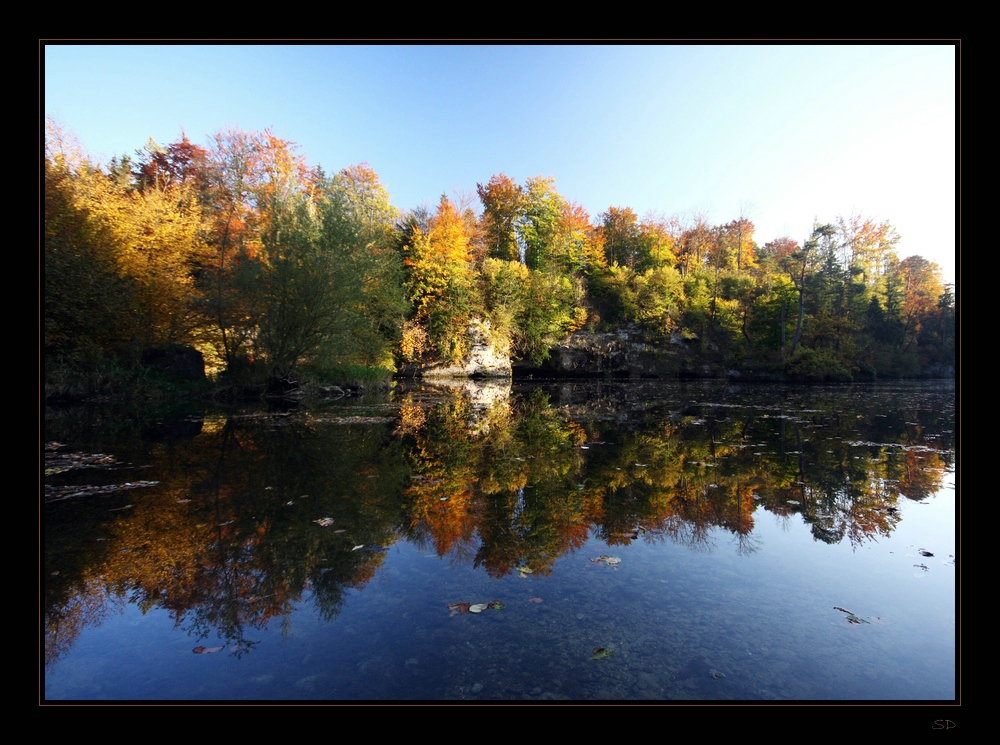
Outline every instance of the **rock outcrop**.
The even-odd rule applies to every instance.
[[[512,368],[509,352],[505,349],[498,349],[488,321],[476,319],[469,323],[467,330],[470,342],[470,350],[467,356],[457,364],[429,364],[417,366],[404,370],[404,374],[410,374],[418,377],[429,378],[511,378]]]
[[[647,341],[641,329],[629,326],[610,332],[603,333],[583,331],[575,332],[550,349],[550,357],[537,368],[520,362],[515,368],[516,374],[561,377],[628,377],[632,378],[717,377],[721,372],[704,362],[693,348],[698,346],[698,339],[689,339],[678,334],[664,344],[652,344]]]

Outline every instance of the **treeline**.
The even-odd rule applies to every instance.
[[[521,185],[501,173],[476,186],[480,204],[442,197],[434,210],[422,206],[401,214],[372,169],[361,163],[328,175],[271,132],[219,131],[205,148],[182,138],[163,147],[151,140],[134,154],[95,165],[64,130],[48,125],[44,162],[44,344],[47,392],[79,387],[98,391],[140,367],[141,351],[163,344],[191,345],[202,352],[224,388],[250,390],[302,375],[324,380],[374,369],[390,374],[406,363],[458,361],[468,352],[470,323],[488,322],[494,346],[525,362],[543,363],[551,346],[573,331],[634,328],[655,346],[678,341],[719,365],[810,379],[844,379],[918,375],[951,369],[955,342],[954,296],[936,264],[915,255],[899,260],[893,226],[854,215],[816,226],[801,244],[786,236],[758,246],[752,222],[744,215],[722,225],[638,215],[628,207],[610,207],[595,218],[557,192],[553,178],[529,178]]]

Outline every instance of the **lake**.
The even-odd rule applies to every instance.
[[[956,700],[956,480],[955,390],[953,381],[803,387],[702,382],[514,381],[436,385],[399,381],[389,394],[162,413],[83,407],[46,410],[42,546],[43,693],[46,701],[569,701],[759,702],[842,701],[949,702]]]

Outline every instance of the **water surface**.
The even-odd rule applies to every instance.
[[[44,696],[50,700],[367,700],[951,701],[956,697],[954,387],[948,383],[796,388],[695,383],[594,383],[401,385],[388,396],[231,411],[200,411],[156,419],[95,409],[49,412],[44,505]]]

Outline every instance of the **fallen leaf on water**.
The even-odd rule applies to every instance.
[[[536,598],[531,598],[527,601],[530,602],[535,603],[539,603],[543,602],[543,599],[539,597],[534,597]]]
[[[933,557],[934,555],[933,553],[924,549],[920,549],[919,551],[920,555],[927,557]]]
[[[717,670],[712,669],[709,672],[710,677],[717,679],[723,679],[726,677],[725,674]]]
[[[475,604],[463,603],[452,603],[447,606],[451,612],[452,616],[462,613],[480,613],[485,610],[489,609],[496,610],[502,610],[505,606],[503,602],[498,599],[488,603],[479,603]]]
[[[615,566],[621,563],[621,559],[618,557],[614,557],[606,555],[602,555],[594,559],[590,559],[591,562],[596,563],[604,563],[609,566]]]
[[[334,524],[334,519],[329,517],[325,517],[312,521],[323,527],[327,527]]]
[[[197,654],[208,654],[218,652],[224,648],[220,646],[208,648],[201,646],[199,646],[192,649],[193,652]]]
[[[598,660],[607,658],[613,656],[614,651],[610,649],[602,648],[598,647],[593,649],[591,660]]]

